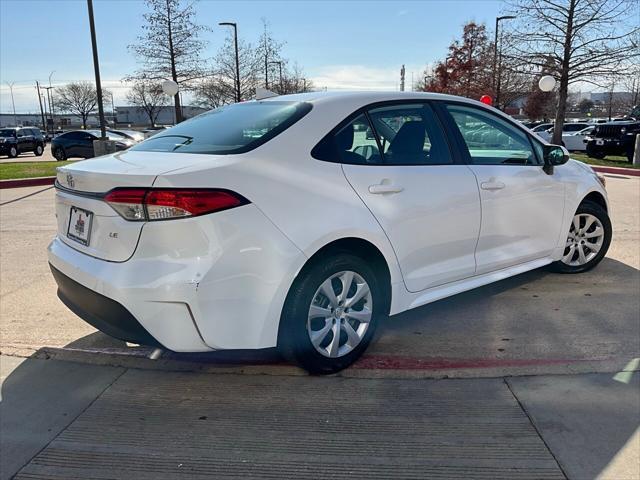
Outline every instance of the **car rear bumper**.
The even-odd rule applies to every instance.
[[[102,260],[83,253],[56,237],[49,246],[49,259],[63,300],[71,310],[103,332],[123,339],[132,332],[137,339],[134,343],[152,344],[156,342],[173,351],[192,352],[226,349],[254,349],[276,346],[281,312],[289,287],[306,258],[253,204],[234,209],[194,218],[144,224],[137,247],[130,260],[119,262]],[[101,312],[106,305],[109,315]]]
[[[157,341],[135,318],[128,310],[117,302],[87,288],[65,275],[50,264],[51,271],[58,286],[58,298],[73,312],[88,323],[103,332],[118,339],[137,344],[161,346]]]

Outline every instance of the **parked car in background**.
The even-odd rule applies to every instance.
[[[40,129],[33,127],[17,127],[15,128],[4,128],[0,129],[0,155],[6,155],[10,158],[14,158],[25,152],[33,152],[36,156],[40,156],[44,153],[45,140]]]
[[[602,159],[609,155],[613,155],[626,156],[630,163],[633,159],[636,135],[640,134],[640,121],[636,120],[626,120],[624,121],[614,121],[604,124],[597,125],[591,134],[587,137],[586,150],[588,156],[592,158]]]
[[[591,125],[579,131],[575,132],[571,132],[563,133],[562,138],[562,145],[566,147],[570,151],[586,151],[586,140],[587,136],[591,134],[597,126]]]
[[[59,162],[67,159],[76,157],[85,158],[90,158],[94,156],[93,141],[99,139],[102,133],[99,130],[78,130],[64,133],[53,138],[51,144],[51,150],[53,155]],[[116,149],[120,151],[128,148],[135,143],[121,135],[107,131],[107,138],[116,142]]]
[[[143,132],[139,131],[131,130],[122,130],[110,129],[109,131],[115,134],[121,135],[135,143],[138,143],[144,140],[145,137]]]
[[[566,133],[574,133],[584,129],[590,126],[589,123],[569,122],[571,123],[564,123],[563,128],[563,135]],[[550,142],[553,136],[554,127],[552,124],[551,128],[535,133],[544,140]]]
[[[530,129],[535,133],[538,133],[549,129],[553,127],[555,125],[552,123],[541,123]]]
[[[507,115],[471,99],[430,93],[400,92],[315,92],[228,105],[186,121],[123,152],[59,167],[56,182],[57,235],[49,247],[49,260],[61,300],[75,313],[104,332],[122,340],[185,352],[279,347],[285,357],[316,373],[333,373],[353,363],[367,348],[379,323],[394,314],[545,265],[564,273],[585,272],[601,262],[612,236],[605,186],[588,165],[570,159],[565,148],[547,144]]]

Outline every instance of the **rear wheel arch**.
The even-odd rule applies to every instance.
[[[392,295],[391,280],[391,275],[388,263],[384,255],[379,248],[369,241],[358,237],[347,237],[334,240],[322,246],[311,255],[297,273],[289,286],[284,303],[285,306],[296,285],[312,267],[318,263],[335,255],[344,254],[348,254],[356,256],[362,259],[371,265],[379,280],[383,290],[386,294],[386,303],[385,308],[387,312],[390,307]],[[282,334],[282,322],[279,322],[278,333],[278,343],[281,344]]]
[[[340,253],[347,253],[361,258],[371,265],[388,295],[388,303],[391,299],[391,272],[386,258],[379,248],[369,241],[358,237],[348,237],[335,240],[327,244],[320,248],[312,255],[309,258],[296,277],[304,273],[305,269],[324,258]]]

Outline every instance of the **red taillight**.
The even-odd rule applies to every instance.
[[[135,221],[146,221],[170,219],[202,215],[232,208],[249,203],[247,199],[234,192],[218,189],[156,189],[120,188],[111,191],[104,198],[124,219]]]

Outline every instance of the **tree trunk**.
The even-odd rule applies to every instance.
[[[168,33],[169,53],[170,57],[172,80],[178,84],[177,75],[175,61],[175,54],[174,49],[171,22],[171,18],[170,5],[168,0],[166,3],[167,7],[167,17]],[[182,112],[179,95],[179,91],[174,97],[175,118],[176,122],[174,123],[179,123],[183,121]]]
[[[573,25],[575,10],[575,6],[576,0],[570,0],[567,18],[567,29],[565,33],[565,38],[563,52],[563,59],[561,64],[560,79],[560,85],[558,95],[558,105],[556,113],[553,135],[551,144],[562,145],[562,134],[567,105],[569,77],[569,71],[572,45]]]
[[[82,117],[83,129],[86,130],[87,128],[87,121],[88,115],[83,114],[81,117]]]

